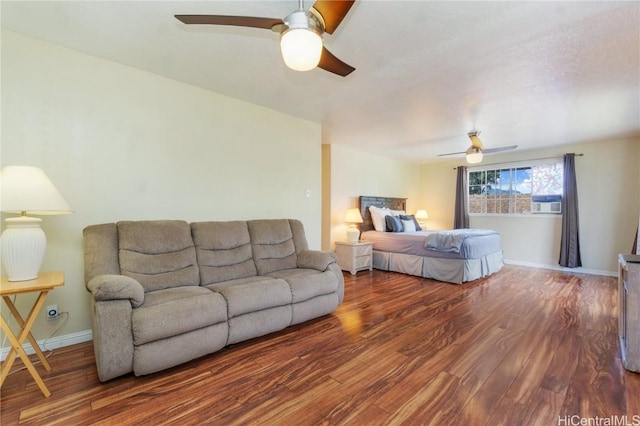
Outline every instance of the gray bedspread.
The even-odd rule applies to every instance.
[[[374,244],[373,249],[378,251],[407,254],[433,258],[460,259],[474,259],[479,258],[491,253],[502,251],[500,235],[494,231],[483,235],[476,235],[470,238],[460,238],[460,246],[458,251],[441,251],[426,249],[425,239],[430,236],[449,231],[426,231],[394,233],[390,232],[370,231],[362,232],[361,237],[362,241],[373,242]]]
[[[425,249],[430,250],[448,253],[460,253],[462,245],[466,239],[481,236],[497,234],[495,231],[483,229],[455,229],[457,230],[442,231],[431,233],[425,237]]]

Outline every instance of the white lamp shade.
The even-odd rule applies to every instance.
[[[322,52],[323,45],[321,36],[312,30],[307,28],[293,28],[284,32],[281,37],[281,51],[285,64],[290,68],[297,71],[307,71],[315,68],[319,63]]]
[[[416,219],[419,220],[425,220],[429,218],[428,214],[426,210],[417,210],[415,216]]]
[[[348,209],[345,215],[344,222],[347,223],[353,223],[351,224],[359,223],[363,223],[363,219],[358,208],[352,208]]]
[[[20,166],[6,166],[0,175],[1,195],[1,211],[20,214],[24,212],[39,215],[46,215],[72,213],[69,206],[42,170],[36,167]]]

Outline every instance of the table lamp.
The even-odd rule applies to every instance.
[[[69,206],[42,170],[36,167],[18,166],[6,166],[0,174],[1,196],[1,211],[9,213],[19,214],[21,216],[4,219],[6,226],[1,238],[1,257],[5,272],[9,281],[25,281],[37,278],[46,250],[46,236],[40,226],[41,219],[28,216],[26,214],[43,215],[51,215],[72,213]]]
[[[347,238],[348,242],[357,243],[359,239],[360,233],[359,229],[356,226],[356,224],[363,223],[363,219],[358,208],[352,208],[347,210],[344,220],[345,223],[349,224],[349,228],[347,230]]]
[[[424,222],[425,220],[429,218],[428,214],[426,210],[417,210],[415,216],[416,219],[421,226]]]

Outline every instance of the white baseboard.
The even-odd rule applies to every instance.
[[[85,342],[92,340],[92,329],[79,332],[37,341],[38,345],[43,352],[52,350],[67,346]],[[24,343],[23,348],[28,355],[34,354],[35,352],[31,344],[29,343]],[[4,361],[11,347],[2,348],[0,356],[0,360]]]
[[[618,274],[617,271],[610,271],[593,269],[583,268],[582,267],[576,268],[571,268],[563,267],[559,265],[552,265],[512,260],[504,259],[504,263],[506,264],[529,267],[562,271],[569,273],[576,273],[596,275],[605,276],[617,277]]]

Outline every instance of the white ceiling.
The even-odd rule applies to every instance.
[[[481,138],[487,148],[516,144],[525,149],[640,135],[640,2],[636,1],[529,1],[387,1],[357,0],[334,35],[325,35],[325,47],[357,70],[344,79],[319,69],[301,73],[287,69],[280,57],[278,35],[268,30],[214,26],[187,26],[174,19],[173,14],[223,14],[282,18],[297,7],[297,1],[1,1],[2,27],[54,43],[321,123],[324,143],[345,144],[357,149],[423,162],[438,159],[437,154],[464,150],[471,144],[465,134],[474,128],[482,131]]]

